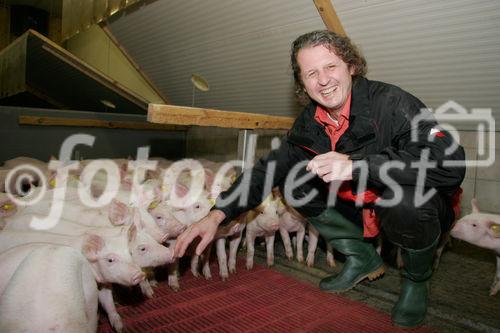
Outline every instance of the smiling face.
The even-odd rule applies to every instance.
[[[352,87],[352,79],[353,69],[350,69],[346,63],[333,52],[323,45],[301,48],[297,55],[297,62],[300,68],[300,76],[305,90],[311,99],[315,101],[321,105],[333,115],[337,115],[345,104]]]

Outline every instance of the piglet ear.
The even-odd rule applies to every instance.
[[[180,198],[186,196],[189,191],[189,190],[186,186],[179,184],[175,184],[173,188],[177,197]]]
[[[161,175],[161,169],[157,168],[154,170],[146,170],[146,174],[145,178],[148,179],[159,179]]]
[[[82,253],[90,262],[94,262],[98,260],[98,254],[104,247],[104,241],[100,236],[93,234],[88,234],[85,238],[82,247]]]
[[[128,230],[128,240],[129,242],[133,242],[135,239],[137,235],[137,228],[135,224],[135,223],[131,225]]]
[[[139,230],[140,230],[144,229],[143,218],[142,219],[140,208],[133,208],[131,212],[132,214],[132,225],[135,225],[136,229]]]
[[[475,213],[479,213],[479,209],[477,204],[477,200],[476,198],[472,198],[471,201],[472,212]]]
[[[129,210],[126,204],[115,199],[113,199],[110,204],[109,207],[109,211],[108,213],[110,222],[115,226],[123,225],[125,221],[126,217],[129,213]]]
[[[13,202],[9,200],[3,200],[5,201],[0,201],[0,218],[9,217],[13,215],[17,212],[17,205]]]
[[[492,221],[489,221],[488,224],[488,232],[492,237],[496,238],[500,238],[500,224]]]
[[[127,172],[128,166],[128,162],[124,162],[120,164],[119,169],[120,174],[120,178],[123,179]]]
[[[213,171],[209,169],[205,168],[204,170],[205,174],[205,188],[209,191],[212,187],[215,177],[215,175]]]
[[[282,198],[281,193],[278,187],[274,187],[271,192],[274,199],[279,199],[277,198],[281,199]]]
[[[49,187],[47,188],[55,188],[57,185],[57,180],[56,182],[57,175],[57,171],[55,171],[51,170],[47,178],[47,182],[49,183],[45,184]]]

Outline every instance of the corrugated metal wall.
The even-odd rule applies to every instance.
[[[222,0],[200,1],[169,0],[153,2],[118,16],[111,24],[111,30],[161,90],[171,98],[173,104],[191,105],[192,99],[191,72],[201,73],[210,83],[212,91],[196,94],[195,106],[293,116],[298,110],[294,103],[289,64],[289,47],[292,40],[306,31],[325,27],[312,1],[308,0],[293,1],[285,0],[226,1]],[[495,0],[468,1],[464,0],[433,1],[429,0],[404,1],[390,0],[369,0],[361,1],[333,0],[334,6],[349,36],[360,46],[369,63],[369,77],[399,85],[418,96],[431,107],[435,108],[449,100],[454,100],[466,107],[490,107],[500,114],[500,2]]]
[[[417,1],[372,1],[362,1],[366,6],[349,4],[351,1],[334,1],[348,35],[359,44],[368,61],[370,78],[396,84],[413,93],[425,102],[429,107],[436,108],[451,99],[467,108],[492,107],[495,113],[500,114],[500,2],[493,0],[469,1],[463,0],[443,1],[419,0]]]
[[[156,1],[118,19],[111,24],[111,30],[132,56],[162,91],[168,92],[173,104],[190,106],[192,102],[192,86],[190,80],[191,73],[199,73],[207,79],[211,88],[208,93],[196,92],[195,105],[235,111],[244,111],[282,115],[294,115],[297,111],[294,101],[289,66],[289,49],[291,41],[301,32],[324,27],[316,9],[311,1],[274,0],[236,1],[215,0],[207,1],[174,1]]]

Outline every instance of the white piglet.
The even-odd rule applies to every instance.
[[[500,289],[500,215],[494,214],[481,213],[478,208],[476,200],[472,198],[472,213],[461,218],[452,229],[450,233],[452,237],[463,240],[474,245],[495,251],[496,257],[496,274],[490,289],[490,295],[496,295]]]
[[[0,332],[10,333],[25,332],[46,332],[63,333],[67,332],[82,333],[91,333],[96,332],[98,319],[97,314],[98,292],[96,277],[87,260],[77,250],[65,246],[30,244],[17,247],[0,254],[0,328]]]
[[[247,248],[246,261],[246,269],[253,269],[253,259],[255,250],[254,245],[256,237],[265,237],[266,247],[267,263],[268,267],[274,265],[274,244],[275,234],[279,229],[279,225],[280,221],[278,212],[279,208],[279,199],[276,199],[270,194],[260,205],[247,213],[245,217],[246,225],[246,244]]]

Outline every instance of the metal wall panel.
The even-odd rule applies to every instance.
[[[156,1],[133,12],[119,15],[111,23],[111,30],[129,53],[140,65],[161,91],[168,93],[173,104],[190,106],[192,102],[192,88],[190,77],[192,73],[199,73],[207,79],[210,85],[210,92],[195,92],[195,106],[280,115],[296,115],[299,109],[295,103],[289,63],[289,49],[291,41],[302,32],[325,27],[312,1],[265,0],[247,1],[228,1],[222,0],[200,1],[175,1]]]
[[[325,28],[312,0],[295,1],[281,0],[230,1],[222,0],[198,1],[158,0],[116,15],[110,26],[112,32],[163,93],[170,96],[173,104],[192,105],[191,73],[199,73],[209,81],[211,88],[208,93],[196,92],[195,106],[281,115],[295,116],[300,108],[295,104],[289,62],[289,49],[291,41],[299,35],[310,30]],[[422,0],[409,1],[397,0],[369,0],[361,1],[333,0],[334,6],[347,33],[365,54],[369,65],[369,78],[397,84],[419,97],[430,107],[436,108],[451,99],[467,108],[476,107],[490,107],[497,116],[500,112],[500,2],[493,0],[446,0],[442,1]]]
[[[370,0],[365,7],[350,8],[349,1],[334,1],[348,35],[360,46],[367,59],[369,66],[369,78],[396,84],[416,95],[430,107],[436,109],[447,101],[452,100],[467,108],[491,108],[499,121],[500,118],[500,2],[493,0],[470,1],[460,0],[433,1],[429,0],[411,1],[380,1],[375,5],[370,5]]]

